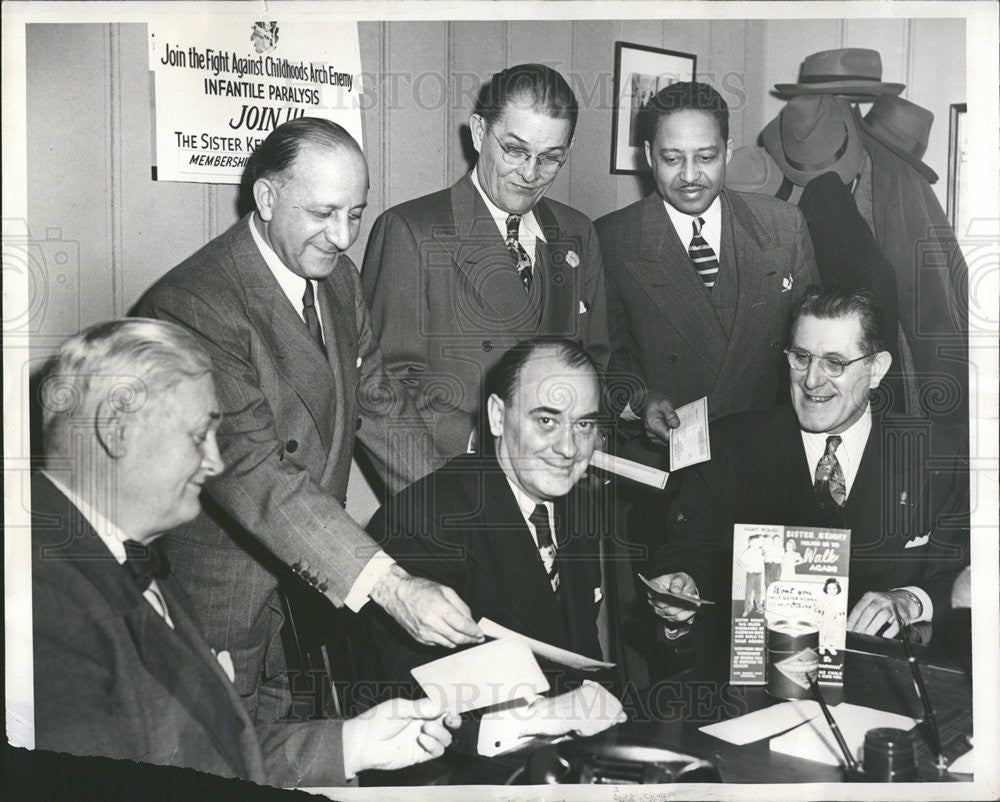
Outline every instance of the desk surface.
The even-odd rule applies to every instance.
[[[767,695],[762,686],[734,686],[714,680],[697,678],[693,671],[635,692],[626,692],[622,700],[631,720],[579,744],[635,744],[665,748],[707,759],[717,767],[725,783],[787,783],[844,781],[840,768],[770,752],[768,738],[739,747],[698,731],[702,726],[781,702]],[[832,688],[824,692],[831,704],[844,701],[923,719],[923,713],[906,661],[895,645],[880,638],[850,637],[845,664],[846,681],[842,699]],[[947,756],[950,761],[968,749],[964,737],[972,728],[972,690],[970,673],[952,665],[922,663]],[[503,784],[525,765],[529,752],[524,750],[491,760],[453,756],[379,778],[378,784]],[[937,772],[921,724],[917,729],[917,755],[921,781],[969,781],[971,776]]]

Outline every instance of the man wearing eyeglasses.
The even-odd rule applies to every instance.
[[[899,626],[932,621],[936,632],[951,615],[951,590],[956,576],[968,562],[969,499],[967,445],[962,430],[910,417],[883,417],[869,400],[890,366],[879,303],[869,291],[812,287],[795,307],[787,354],[792,406],[770,411],[742,413],[719,420],[711,426],[712,460],[671,476],[682,484],[667,524],[666,543],[654,556],[655,585],[720,602],[730,598],[731,572],[718,566],[731,565],[734,523],[837,527],[851,529],[848,630],[891,638],[898,634]],[[698,622],[706,613],[650,600],[670,639],[701,629],[700,658],[728,644],[728,615],[721,609],[718,620]]]
[[[363,262],[362,283],[386,367],[404,380],[441,453],[450,457],[474,449],[474,430],[483,378],[509,347],[532,336],[551,335],[579,341],[603,369],[609,353],[602,260],[591,220],[566,205],[544,197],[570,153],[578,112],[577,98],[561,74],[540,64],[523,64],[496,73],[481,92],[469,123],[472,143],[478,155],[474,169],[451,187],[390,208],[376,220]]]

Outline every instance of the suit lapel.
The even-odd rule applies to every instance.
[[[484,497],[480,524],[482,535],[476,534],[469,541],[469,557],[483,567],[482,575],[492,579],[499,594],[505,598],[513,618],[517,620],[521,633],[560,646],[568,642],[568,636],[560,607],[544,569],[538,551],[503,472],[498,469],[484,472]]]
[[[654,193],[643,200],[640,209],[640,261],[625,260],[625,264],[659,309],[667,323],[687,341],[693,354],[704,363],[710,384],[714,384],[727,344],[725,333],[719,323],[709,296],[688,255],[685,244],[681,243],[658,194]]]
[[[332,440],[330,422],[333,418],[332,407],[336,387],[333,374],[317,343],[313,340],[299,315],[289,302],[272,274],[252,237],[248,225],[252,223],[247,217],[248,226],[240,225],[229,241],[238,283],[246,291],[248,316],[273,358],[278,370],[300,398],[312,417],[325,446],[329,447]]]
[[[452,215],[456,226],[433,229],[431,233],[438,245],[450,254],[464,282],[467,297],[473,306],[469,313],[472,319],[495,328],[493,332],[532,332],[537,330],[543,287],[534,288],[531,295],[526,294],[503,238],[481,196],[469,177],[465,176],[451,188]]]
[[[330,457],[339,451],[345,435],[345,427],[355,425],[351,402],[346,388],[357,386],[356,377],[359,370],[354,358],[358,351],[355,310],[345,308],[345,302],[353,301],[351,284],[342,271],[355,269],[352,263],[346,262],[343,256],[329,278],[319,283],[319,301],[323,317],[328,363],[332,371],[334,390],[331,400],[336,414],[332,414],[333,427],[329,444]],[[336,459],[328,458],[320,482],[325,486],[338,467]]]
[[[541,199],[533,210],[537,222],[545,237],[545,241],[539,239],[536,244],[536,260],[532,296],[538,290],[542,317],[539,330],[571,336],[576,333],[576,320],[580,311],[576,306],[576,298],[586,295],[577,285],[580,254],[574,249],[581,247],[573,238],[564,238],[557,221],[545,200]],[[574,253],[575,259],[569,255]]]

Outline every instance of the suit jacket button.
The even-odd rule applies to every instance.
[[[484,352],[489,352],[493,350],[493,343],[489,340],[484,340],[481,347]]]
[[[317,589],[321,592],[325,593],[328,587],[328,583],[324,580],[323,582],[319,583],[318,587],[317,585]]]
[[[667,362],[671,363],[676,362],[678,357],[676,353],[670,353],[667,357]]]
[[[298,449],[298,444],[296,440],[290,439],[286,444],[285,449],[287,453],[293,453]]]

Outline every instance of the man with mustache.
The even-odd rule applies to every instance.
[[[744,410],[777,406],[787,386],[782,351],[793,304],[809,284],[818,281],[814,255],[804,218],[796,207],[769,197],[724,190],[726,167],[732,152],[727,103],[716,90],[704,83],[679,81],[656,93],[641,119],[643,143],[657,191],[642,200],[596,221],[606,272],[612,354],[608,370],[609,382],[633,388],[627,393],[608,393],[625,420],[643,420],[645,431],[654,444],[666,443],[670,428],[680,425],[673,409],[707,395],[709,416],[714,418]],[[664,462],[664,453],[637,442],[634,456],[652,465]]]
[[[448,458],[472,450],[482,381],[507,348],[522,340],[539,335],[564,337],[581,342],[601,368],[607,363],[608,345],[603,269],[596,235],[589,219],[567,206],[544,197],[570,153],[579,107],[573,91],[559,73],[540,64],[522,64],[496,73],[482,91],[468,125],[478,158],[474,169],[451,187],[388,209],[375,223],[363,263],[362,284],[386,367],[405,383],[440,452]]]

